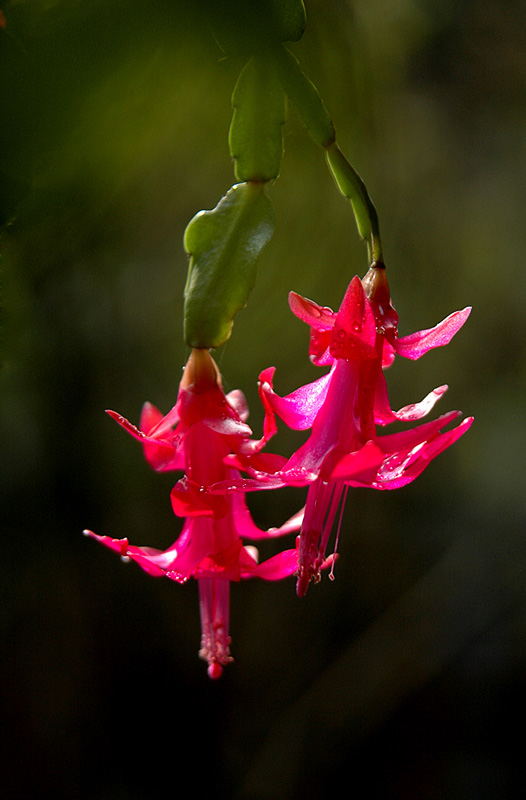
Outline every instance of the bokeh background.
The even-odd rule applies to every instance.
[[[153,579],[81,535],[82,528],[158,547],[170,545],[180,528],[167,499],[173,478],[150,473],[136,444],[103,413],[111,407],[135,421],[146,398],[166,412],[172,405],[188,351],[182,339],[182,294],[187,266],[181,236],[196,211],[214,206],[235,180],[227,146],[231,92],[243,61],[222,54],[205,22],[202,4],[185,0],[7,0],[0,35],[2,250],[1,479],[2,537],[0,625],[0,786],[2,798],[143,800],[186,792],[235,800],[321,798],[343,784],[348,797],[357,793],[392,800],[507,800],[524,796],[524,756],[521,737],[526,684],[525,403],[526,9],[521,0],[307,0],[307,30],[294,49],[334,119],[340,145],[364,178],[378,209],[391,286],[403,334],[433,325],[455,309],[473,304],[471,319],[450,345],[415,363],[397,361],[387,376],[394,408],[413,402],[444,381],[451,386],[438,411],[459,408],[477,419],[471,431],[410,486],[392,493],[350,492],[334,583],[326,578],[299,602],[292,579],[278,584],[247,582],[232,587],[233,664],[212,684],[200,660],[197,587]],[[307,360],[307,329],[289,313],[286,297],[290,288],[336,308],[350,278],[368,267],[349,205],[337,192],[318,149],[290,110],[280,179],[268,188],[276,211],[276,232],[261,259],[258,282],[229,342],[217,354],[227,390],[241,387],[249,400],[254,433],[262,429],[255,381],[261,368],[276,365],[276,389],[283,394],[320,374]],[[304,502],[304,490],[283,490],[249,497],[255,519],[262,527],[281,523]],[[281,429],[272,449],[290,453],[305,437]]]

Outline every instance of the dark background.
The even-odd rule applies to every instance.
[[[207,28],[200,3],[141,0],[13,0],[2,5],[7,26],[0,30],[1,148],[3,284],[1,385],[2,535],[0,626],[1,797],[143,800],[190,791],[219,798],[322,798],[344,782],[346,793],[396,800],[508,800],[524,796],[522,731],[526,657],[524,425],[526,285],[524,281],[526,10],[521,0],[351,0],[307,0],[307,33],[293,49],[317,86],[334,120],[341,147],[364,178],[378,209],[393,297],[400,316],[400,335],[431,326],[455,309],[473,304],[471,319],[450,345],[415,363],[398,360],[387,376],[395,409],[447,381],[451,388],[437,411],[459,408],[477,420],[469,433],[412,485],[396,492],[350,491],[334,583],[325,578],[299,602],[292,579],[275,584],[252,581],[232,586],[233,665],[213,684],[200,660],[197,586],[153,579],[82,536],[82,528],[165,548],[179,532],[167,498],[174,479],[149,471],[138,446],[103,413],[113,407],[135,422],[146,398],[166,412],[174,402],[187,350],[182,337],[182,292],[187,268],[181,235],[198,209],[212,208],[235,180],[227,146],[231,92],[243,61],[224,57]],[[321,374],[307,359],[307,328],[290,314],[285,297],[290,289],[337,308],[349,279],[367,267],[350,208],[335,188],[322,157],[291,111],[287,120],[281,177],[269,189],[276,212],[276,232],[261,260],[258,283],[226,346],[216,354],[227,390],[241,387],[248,397],[255,435],[262,429],[255,381],[262,367],[277,365],[276,388],[282,394]],[[253,516],[262,527],[281,523],[303,503],[304,490],[286,490],[249,496]],[[270,449],[290,453],[305,437],[282,430]]]

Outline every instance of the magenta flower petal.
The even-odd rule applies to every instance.
[[[250,575],[243,575],[243,577],[257,577],[269,581],[273,581],[288,577],[296,572],[298,565],[298,551],[295,549],[290,549],[281,552],[257,565]]]
[[[142,548],[130,546],[127,538],[118,539],[114,539],[108,536],[100,536],[89,530],[85,530],[83,534],[94,539],[120,555],[123,561],[134,560],[147,572],[153,576],[158,577],[165,575],[165,569],[157,564],[158,556],[163,555],[162,551],[157,550],[153,548]]]
[[[394,347],[386,340],[384,340],[383,347],[382,364],[382,368],[385,369],[392,365],[395,359],[396,355],[396,351]]]
[[[318,366],[325,366],[334,364],[334,359],[330,351],[330,347],[332,339],[332,330],[317,330],[311,327],[309,346],[309,357],[312,363]]]
[[[435,404],[443,395],[448,389],[448,385],[443,385],[431,391],[423,400],[418,403],[406,405],[398,411],[393,413],[396,420],[409,422],[420,419],[428,414]]]
[[[360,279],[356,275],[349,285],[335,320],[331,338],[330,351],[333,358],[344,359],[367,359],[376,357],[376,323],[371,306],[366,296]]]
[[[160,434],[148,434],[139,429],[115,411],[107,410],[108,414],[122,427],[143,445],[144,456],[152,468],[158,471],[184,470],[184,454],[180,448],[182,440],[183,431],[176,437],[168,438],[168,430],[163,428]],[[153,406],[148,410],[147,417],[150,421]]]
[[[274,392],[272,380],[275,369],[270,367],[265,373],[265,379],[261,381],[261,389],[273,411],[291,428],[295,430],[303,430],[311,427],[317,414],[325,400],[331,377],[330,373],[307,385],[303,386],[283,398]]]
[[[226,396],[228,403],[234,410],[237,415],[242,422],[246,422],[249,415],[249,408],[245,396],[243,392],[235,389],[228,393]]]
[[[451,411],[430,422],[424,423],[409,430],[393,434],[377,437],[377,443],[384,453],[390,453],[405,449],[411,448],[430,439],[441,429],[445,427],[458,417],[461,412],[455,411]]]
[[[467,307],[460,311],[454,312],[433,328],[420,331],[401,338],[397,339],[395,345],[396,352],[402,356],[414,360],[418,359],[431,349],[441,346],[447,345],[464,324],[469,316],[472,307]]]
[[[164,419],[162,413],[150,402],[146,401],[143,405],[141,412],[139,428],[143,432],[148,434],[156,429]]]
[[[312,301],[293,292],[289,292],[289,305],[294,314],[300,319],[308,324],[311,328],[310,335],[309,355],[312,362],[319,366],[331,365],[334,359],[330,352],[331,334],[337,315],[328,307],[322,307]]]
[[[231,506],[233,521],[237,532],[240,537],[255,540],[274,538],[282,536],[289,533],[296,532],[300,529],[303,517],[303,509],[295,514],[280,527],[273,527],[267,530],[260,529],[253,521],[245,500],[244,493],[235,493],[231,501]]]
[[[373,488],[384,489],[395,489],[407,485],[420,475],[433,459],[453,444],[470,428],[473,421],[472,416],[463,420],[454,430],[436,434],[431,440],[416,445],[411,449],[398,451],[385,459],[384,463],[378,472],[377,478],[373,484]]]
[[[308,299],[292,291],[289,294],[289,305],[293,313],[301,320],[316,330],[330,330],[334,326],[336,315],[329,307],[323,307]]]
[[[161,439],[166,438],[172,434],[174,427],[180,422],[179,413],[179,406],[177,402],[165,416],[153,405],[149,401],[145,402],[141,411],[140,422],[139,426],[141,431],[149,436]]]
[[[216,432],[225,437],[236,436],[247,438],[251,435],[252,431],[248,425],[240,420],[231,417],[219,418],[212,417],[201,420],[207,427],[211,430]]]
[[[297,512],[278,528],[270,528],[267,533],[274,535],[283,535],[292,532],[297,532],[301,527],[304,518],[305,508],[302,508]]]
[[[395,412],[390,407],[387,391],[387,387],[384,375],[380,374],[378,378],[375,397],[374,414],[375,423],[384,426],[395,421],[415,421],[425,416],[431,411],[435,404],[444,394],[448,389],[447,385],[443,385],[435,389],[426,396],[423,400],[418,403],[408,405]]]
[[[331,480],[341,480],[347,482],[353,481],[365,485],[371,485],[375,479],[377,473],[384,461],[385,457],[384,451],[373,441],[369,441],[359,450],[346,455],[338,462],[331,475]]]

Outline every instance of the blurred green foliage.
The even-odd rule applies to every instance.
[[[149,798],[179,790],[171,768],[199,758],[199,788],[218,798],[320,798],[341,779],[384,798],[513,799],[521,796],[522,750],[510,721],[523,699],[526,651],[524,425],[526,288],[523,266],[525,244],[526,8],[519,0],[351,0],[331,3],[308,0],[306,34],[290,47],[319,91],[335,125],[341,148],[364,179],[378,211],[389,277],[402,335],[434,324],[454,309],[473,304],[471,319],[450,345],[414,364],[397,361],[387,376],[394,408],[422,398],[434,385],[451,385],[440,410],[459,407],[477,419],[470,433],[411,486],[396,493],[353,492],[346,510],[334,583],[325,579],[298,602],[292,581],[274,585],[251,582],[232,587],[233,663],[220,683],[211,686],[196,656],[199,638],[196,587],[154,580],[81,537],[83,527],[160,548],[172,543],[179,529],[169,506],[171,476],[150,474],[139,449],[103,412],[109,406],[137,422],[142,401],[149,399],[165,412],[172,406],[188,349],[183,341],[184,229],[198,210],[212,208],[235,180],[228,144],[232,91],[247,54],[221,51],[205,19],[207,4],[185,0],[9,0],[2,6],[7,26],[0,29],[2,234],[1,493],[3,547],[0,614],[3,747],[0,772],[2,797]],[[349,205],[337,192],[322,155],[292,112],[286,120],[280,178],[267,188],[275,210],[275,234],[262,254],[257,283],[228,343],[216,353],[227,390],[240,387],[248,397],[255,435],[262,430],[255,380],[262,367],[276,365],[276,390],[283,394],[321,373],[307,362],[308,331],[287,309],[289,289],[336,308],[351,277],[368,266]],[[304,501],[302,491],[285,490],[249,497],[256,520],[263,526],[280,523]],[[290,453],[304,437],[281,429],[270,449]]]

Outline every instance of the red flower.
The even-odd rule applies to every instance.
[[[274,457],[273,468],[265,470],[259,454],[230,456],[226,462],[248,471],[251,477],[236,484],[246,490],[310,484],[300,537],[297,592],[301,596],[306,592],[310,579],[319,580],[329,538],[342,496],[344,500],[348,487],[371,487],[377,489],[396,489],[413,481],[436,456],[456,441],[471,426],[472,418],[468,418],[452,429],[444,430],[460,413],[454,411],[405,432],[378,437],[376,428],[397,420],[412,422],[426,415],[448,388],[439,386],[419,403],[407,406],[396,412],[390,408],[383,368],[391,364],[396,354],[412,359],[419,358],[430,349],[447,344],[469,316],[470,308],[453,313],[434,328],[399,338],[397,332],[398,317],[391,304],[384,270],[381,265],[374,265],[362,283],[357,276],[352,279],[338,313],[293,293],[288,297],[292,312],[311,327],[310,356],[316,365],[331,365],[330,373],[284,397],[277,395],[273,388],[274,367],[264,370],[260,376],[260,393],[267,412],[267,432],[273,433],[272,414],[277,414],[289,427],[299,430],[312,428],[309,438],[288,460]],[[225,483],[213,489],[225,491]]]
[[[286,550],[259,564],[256,548],[244,545],[242,540],[272,539],[300,528],[303,512],[297,514],[281,527],[263,531],[255,525],[248,510],[242,488],[222,496],[207,492],[208,485],[221,481],[236,481],[240,472],[225,463],[227,456],[237,453],[254,454],[263,446],[267,437],[257,441],[248,440],[252,431],[244,421],[249,414],[242,392],[233,392],[225,396],[217,366],[206,350],[193,350],[184,372],[175,406],[165,417],[151,404],[144,405],[139,429],[113,411],[107,412],[143,444],[145,457],[153,468],[160,471],[185,469],[186,473],[170,493],[175,514],[185,518],[181,534],[167,551],[130,545],[127,538],[117,539],[84,532],[119,553],[126,560],[134,560],[150,575],[165,576],[181,584],[191,577],[198,579],[202,628],[200,656],[208,662],[210,678],[218,678],[222,672],[222,666],[232,660],[229,649],[229,582],[254,577],[276,581],[297,571],[297,549]]]

